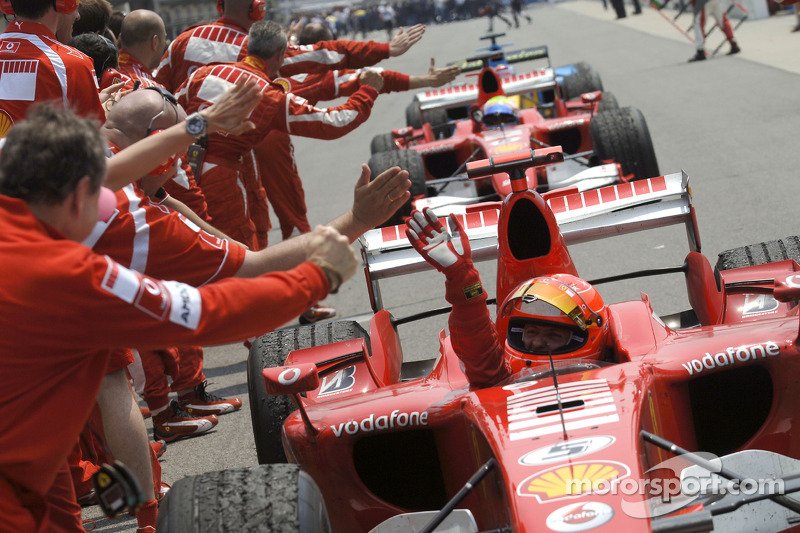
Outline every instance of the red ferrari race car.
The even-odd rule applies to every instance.
[[[582,192],[540,194],[527,188],[526,168],[553,164],[564,156],[554,148],[505,155],[467,166],[472,178],[505,172],[513,184],[506,200],[471,206],[460,221],[471,245],[473,261],[497,261],[497,302],[516,297],[518,282],[575,270],[568,244],[670,225],[685,226],[690,250],[683,265],[657,272],[683,272],[691,309],[671,316],[657,316],[644,292],[639,300],[605,304],[604,318],[607,355],[600,359],[559,359],[530,365],[498,385],[470,386],[450,336],[443,331],[438,337],[438,356],[424,371],[406,369],[396,325],[422,316],[395,319],[381,304],[379,280],[431,268],[412,247],[400,226],[373,230],[361,240],[375,311],[366,328],[351,320],[283,329],[257,339],[248,362],[249,395],[259,463],[258,467],[205,474],[177,481],[160,506],[160,531],[260,531],[413,532],[740,531],[779,531],[793,526],[800,506],[791,493],[800,490],[800,437],[792,430],[800,393],[799,315],[800,283],[800,237],[723,252],[714,271],[701,248],[686,174],[678,173]],[[586,316],[574,293],[557,305],[573,304],[569,316]],[[615,280],[654,274],[649,271],[617,275]]]
[[[477,82],[419,93],[407,112],[407,118],[416,112],[418,127],[407,127],[373,137],[369,165],[373,176],[395,165],[410,171],[412,199],[388,221],[387,225],[399,224],[413,209],[449,207],[505,197],[510,191],[510,182],[502,172],[479,180],[468,180],[463,170],[468,162],[531,148],[561,146],[565,154],[564,162],[528,170],[528,187],[539,192],[575,185],[584,190],[660,175],[651,137],[642,113],[631,107],[619,108],[613,95],[593,88],[602,86],[593,70],[582,62],[567,70],[571,75],[561,76],[550,66],[546,47],[539,47],[538,57],[547,59],[547,66],[524,74],[500,75],[507,66],[492,66],[491,61],[504,58],[502,50],[491,50],[467,60],[483,62]],[[583,90],[587,92],[567,95],[563,87],[571,87],[570,91]],[[466,118],[451,120],[453,110]]]

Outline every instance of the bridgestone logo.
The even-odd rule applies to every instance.
[[[359,422],[354,420],[331,426],[332,431],[337,438],[341,438],[345,434],[352,436],[362,432],[366,433],[370,432],[417,426],[427,426],[427,421],[428,415],[427,411],[406,413],[395,410],[390,414],[376,417],[373,413]]]

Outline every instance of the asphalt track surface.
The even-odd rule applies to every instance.
[[[800,113],[800,62],[795,58],[800,36],[788,33],[795,20],[788,16],[747,22],[736,32],[743,53],[735,57],[718,56],[702,63],[688,64],[694,47],[653,10],[616,22],[612,11],[603,11],[601,3],[576,0],[561,4],[529,6],[533,24],[510,30],[504,41],[520,47],[548,44],[553,66],[586,61],[601,74],[605,89],[613,92],[621,105],[639,107],[648,122],[662,174],[685,171],[690,177],[704,252],[714,264],[720,251],[800,233],[798,218],[800,194],[795,143]],[[367,123],[336,142],[295,138],[296,155],[312,224],[324,223],[348,209],[361,163],[368,161],[371,137],[405,125],[404,111],[412,96],[404,93],[380,96]],[[205,369],[212,392],[242,397],[243,410],[222,417],[216,429],[203,436],[169,444],[162,461],[163,479],[171,484],[183,477],[210,471],[250,466],[257,463],[248,405],[245,366],[247,351],[241,344],[206,349]],[[590,279],[639,269],[680,265],[688,249],[683,227],[677,226],[574,246],[571,250],[581,276]],[[466,58],[486,42],[477,39],[487,31],[486,19],[429,27],[423,39],[404,56],[389,59],[378,66],[413,74],[425,73],[431,55],[441,64]],[[382,282],[385,305],[398,317],[445,305],[443,280],[436,272]],[[603,285],[600,290],[607,302],[638,299],[641,290],[649,294],[657,313],[667,314],[688,308],[682,275]],[[401,326],[400,333],[406,360],[434,358],[438,331],[446,324],[444,316]],[[366,316],[370,311],[363,276],[360,272],[324,303],[338,308],[341,317]],[[135,520],[129,518],[107,521],[96,507],[84,509],[84,517],[95,520],[95,532],[134,532]],[[495,269],[491,263],[479,264],[487,290],[493,297]],[[368,37],[383,40],[386,34],[374,32]],[[276,243],[281,237],[276,228],[270,236]],[[504,30],[504,23],[498,20],[494,30]]]

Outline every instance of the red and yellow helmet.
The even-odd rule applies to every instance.
[[[498,312],[497,328],[499,335],[506,334],[505,350],[514,374],[527,366],[547,362],[549,354],[556,360],[581,358],[595,360],[600,359],[606,349],[608,326],[607,321],[608,313],[601,296],[590,284],[570,274],[556,274],[550,276],[531,279],[519,285],[505,300]]]

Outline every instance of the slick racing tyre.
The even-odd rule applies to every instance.
[[[373,154],[369,160],[368,165],[370,169],[372,179],[392,167],[397,166],[408,171],[411,184],[410,193],[412,197],[393,214],[381,227],[393,226],[403,223],[403,218],[410,215],[412,208],[411,202],[414,197],[426,195],[426,177],[422,156],[414,150],[397,150]]]
[[[415,99],[406,107],[406,122],[407,126],[417,129],[421,129],[424,123],[430,123],[435,137],[437,139],[449,137],[452,133],[446,109],[434,109],[422,112],[420,110],[420,103]]]
[[[561,87],[563,98],[567,100],[578,98],[584,93],[603,90],[603,85],[599,74],[585,62],[578,62],[573,65],[575,69],[574,73],[564,77]]]
[[[422,119],[420,109],[420,103],[415,99],[406,107],[406,122],[407,126],[416,129],[422,128]]]
[[[398,150],[398,147],[391,132],[377,135],[372,139],[370,147],[371,154],[388,151]]]
[[[743,267],[760,265],[790,259],[800,262],[800,236],[790,236],[782,239],[755,244],[724,251],[718,255],[717,270],[722,271]]]
[[[211,472],[184,478],[175,483],[159,505],[157,528],[158,533],[269,533],[278,531],[289,533],[304,533],[331,532],[328,515],[321,492],[312,478],[297,465],[291,464],[259,465],[248,468]]]
[[[652,141],[643,115],[637,108],[626,107],[615,110],[611,110],[599,113],[593,117],[589,129],[596,156],[599,162],[613,160],[621,165],[623,174],[632,175],[634,180],[650,178],[660,175],[659,169]]]
[[[603,91],[602,95],[602,99],[598,106],[598,113],[619,109],[620,107],[617,100],[615,96],[612,92],[608,91]]]
[[[271,396],[266,393],[261,372],[264,368],[270,368],[283,365],[289,353],[295,350],[365,337],[369,346],[369,334],[355,321],[335,321],[278,330],[258,338],[251,347],[247,363],[247,378],[251,417],[258,460],[260,464],[284,463],[287,461],[281,439],[283,423],[290,414],[296,410],[296,406],[289,396]]]

